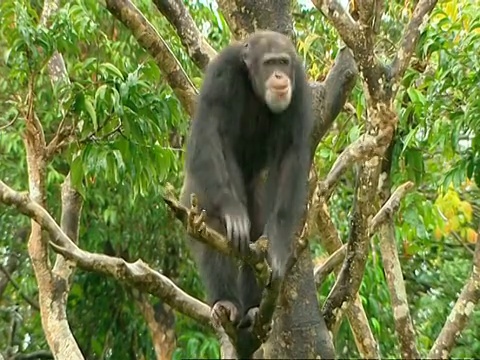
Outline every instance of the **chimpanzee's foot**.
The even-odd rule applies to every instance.
[[[220,300],[213,305],[211,309],[211,314],[212,322],[215,327],[221,326],[224,320],[228,320],[235,325],[237,325],[239,321],[239,312],[237,306],[231,302],[227,300]]]
[[[238,326],[238,328],[247,328],[251,330],[256,321],[256,317],[259,311],[259,307],[251,307],[247,312],[241,320]]]

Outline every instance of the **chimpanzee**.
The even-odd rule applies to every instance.
[[[310,133],[313,122],[310,90],[307,81],[305,71],[292,43],[285,35],[270,31],[258,31],[251,35],[242,43],[230,44],[208,66],[200,92],[195,115],[187,142],[185,166],[185,181],[182,191],[181,202],[186,206],[190,207],[190,193],[196,193],[201,208],[206,210],[208,225],[226,236],[233,246],[243,253],[247,252],[249,243],[264,235],[270,240],[268,259],[272,269],[272,276],[283,278],[293,241],[306,201],[308,175],[310,166]],[[232,322],[239,324],[250,309],[258,307],[262,291],[256,281],[252,268],[246,264],[237,265],[237,260],[225,256],[191,238],[194,255],[206,288],[214,320],[223,311],[227,312]],[[257,349],[238,349],[240,358],[249,357]]]

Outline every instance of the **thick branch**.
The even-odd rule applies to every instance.
[[[378,157],[374,157],[366,162],[359,170],[357,177],[357,183],[355,193],[355,198],[350,225],[350,230],[347,248],[347,254],[341,271],[323,307],[324,314],[327,325],[331,329],[335,323],[336,319],[340,315],[339,311],[349,306],[355,295],[358,291],[365,269],[369,239],[368,234],[368,219],[373,215],[374,211],[375,198],[378,180]]]
[[[290,37],[293,36],[293,23],[291,13],[292,0],[219,0],[217,2],[233,34],[236,39],[243,39],[250,33],[258,29],[267,29],[280,32]]]
[[[67,318],[66,306],[69,288],[68,282],[71,271],[70,267],[66,264],[64,259],[58,256],[53,271],[50,267],[48,256],[47,240],[43,238],[38,224],[32,225],[32,245],[29,249],[30,254],[35,254],[35,271],[39,288],[39,293],[42,323],[51,350],[54,356],[62,358],[67,356],[72,359],[84,359],[70,329]],[[55,52],[48,64],[50,77],[53,86],[69,85],[70,83],[63,58],[60,53]],[[57,133],[49,145],[43,144],[41,148],[43,155],[41,164],[30,165],[30,169],[37,168],[42,172],[43,182],[47,159],[57,150],[65,137],[66,128],[65,121],[61,121]],[[45,1],[42,15],[40,21],[42,25],[46,26],[51,16],[58,10],[59,4],[58,0]],[[72,214],[61,214],[76,217],[77,225],[74,229],[77,233],[71,235],[78,237],[78,224],[81,205],[77,212]],[[42,243],[41,247],[33,243],[34,240]],[[40,207],[45,203],[39,200]],[[30,193],[35,193],[30,186]],[[64,199],[64,195],[62,190],[62,202]],[[39,201],[35,196],[33,201]]]
[[[416,345],[416,340],[415,331],[409,309],[406,289],[400,262],[398,255],[395,238],[395,232],[393,220],[380,224],[380,249],[382,257],[382,261],[389,290],[392,304],[396,332],[400,346],[402,359],[419,359],[421,357]]]
[[[345,8],[336,0],[312,0],[312,2],[321,13],[331,22],[338,32],[342,39],[348,47],[354,50],[358,50],[359,46],[365,44],[361,39],[363,33],[359,25],[351,16]]]
[[[473,266],[471,274],[451,312],[446,322],[429,353],[428,358],[441,359],[449,358],[450,353],[457,339],[460,335],[473,313],[474,308],[480,299],[480,241],[477,240],[473,262]],[[480,232],[478,236],[480,239]]]
[[[368,86],[368,93],[366,94],[377,102],[381,99],[384,101],[390,94],[385,91],[387,80],[387,73],[385,67],[377,60],[374,49],[375,40],[373,28],[375,25],[373,20],[366,23],[362,21],[361,25],[354,20],[347,11],[337,0],[313,0],[314,5],[325,15],[336,29],[344,42],[353,51],[354,57],[362,74],[364,79]],[[364,1],[361,5],[363,16],[371,16],[373,9],[373,3],[368,5],[371,1]],[[367,12],[365,9],[366,5],[372,7]]]
[[[182,0],[154,0],[154,3],[159,10],[174,27],[180,39],[188,54],[193,61],[201,70],[205,70],[206,66],[217,53],[204,38],[195,23],[190,13]]]
[[[313,155],[320,141],[330,128],[332,124],[342,109],[355,84],[357,78],[358,70],[351,51],[347,48],[343,48],[339,52],[332,68],[323,83],[314,82],[310,84],[312,91],[312,99],[315,118],[315,122],[312,134],[312,153]]]
[[[152,25],[135,6],[128,0],[106,0],[106,8],[129,29],[142,47],[153,57],[159,67],[165,75],[168,82],[177,97],[181,102],[189,115],[193,115],[195,98],[197,94],[197,90],[189,79],[181,65],[167,44]]]
[[[210,307],[185,293],[168,278],[153,270],[141,260],[129,263],[122,259],[100,254],[91,253],[78,248],[66,235],[47,211],[37,203],[29,198],[27,194],[17,193],[0,180],[0,201],[8,205],[14,206],[19,212],[31,218],[51,235],[51,246],[64,257],[75,262],[82,269],[103,273],[125,282],[140,290],[162,298],[166,303],[183,313],[204,324],[208,324],[210,320]]]
[[[405,71],[409,64],[412,55],[416,47],[422,31],[428,20],[428,16],[435,6],[438,0],[420,0],[415,7],[412,18],[409,23],[403,37],[401,46],[398,51],[395,58],[392,63],[391,66],[392,77],[398,81],[403,77]]]
[[[415,185],[411,182],[407,182],[402,185],[391,195],[391,171],[393,151],[395,144],[395,139],[392,140],[383,158],[381,165],[381,180],[379,196],[383,205],[370,223],[370,235],[374,234],[374,229],[379,228],[380,249],[382,262],[389,291],[393,312],[395,329],[401,352],[401,357],[405,359],[420,358],[420,354],[417,347],[415,330],[409,308],[407,293],[396,243],[393,214],[399,209],[401,198]]]
[[[369,325],[368,319],[359,296],[357,292],[352,303],[346,310],[346,314],[359,352],[362,358],[375,359],[380,358],[378,346],[371,329]],[[320,234],[322,245],[330,255],[342,248],[346,250],[345,246],[340,239],[338,232],[332,220],[324,198],[316,196],[312,205],[311,216],[308,221],[314,223]],[[340,270],[334,270],[337,278]],[[337,319],[341,319],[341,314],[337,314]],[[332,325],[332,331],[338,327]],[[336,324],[340,324],[339,320]],[[341,258],[344,260],[345,256]]]
[[[169,306],[161,302],[154,305],[152,305],[147,295],[136,291],[132,291],[132,295],[150,331],[152,341],[156,356],[156,360],[168,360],[172,359],[176,346],[175,326],[174,321],[175,320],[173,311]]]
[[[266,265],[262,254],[265,250],[266,244],[261,239],[254,244],[250,245],[250,253],[245,256],[232,247],[223,235],[206,225],[205,221],[207,213],[203,210],[199,211],[196,195],[192,193],[192,205],[190,210],[181,204],[171,195],[166,195],[162,198],[172,211],[177,219],[181,221],[187,229],[187,233],[199,241],[213,248],[226,256],[234,256],[242,259],[253,266],[258,270],[262,268],[261,265],[262,261]]]

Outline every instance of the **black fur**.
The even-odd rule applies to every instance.
[[[190,194],[194,192],[198,196],[200,207],[207,211],[207,224],[225,235],[224,217],[226,213],[241,214],[243,207],[247,210],[250,223],[250,240],[255,241],[264,233],[271,242],[270,260],[275,258],[273,272],[278,276],[283,276],[287,259],[291,251],[291,246],[306,200],[308,175],[310,164],[310,134],[312,119],[310,91],[302,64],[293,53],[292,59],[294,68],[294,88],[290,105],[286,110],[278,114],[272,113],[261,99],[254,93],[248,71],[242,57],[243,44],[235,44],[227,47],[209,64],[200,93],[196,112],[187,144],[184,188],[182,192],[181,201],[185,206],[190,207]],[[251,308],[259,305],[262,289],[258,286],[252,269],[247,265],[237,266],[236,260],[224,256],[192,238],[191,245],[207,291],[209,304],[213,305],[220,300],[229,300],[239,308],[240,319]],[[255,349],[238,349],[240,357],[249,357]],[[267,180],[263,182],[265,170],[268,170]]]

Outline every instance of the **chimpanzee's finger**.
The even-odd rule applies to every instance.
[[[236,217],[235,221],[236,227],[235,240],[236,238],[236,247],[237,251],[241,252],[242,251],[243,241],[244,231],[241,217]]]
[[[227,240],[232,241],[233,241],[233,228],[234,224],[232,222],[230,215],[226,215],[225,218],[226,232],[227,236]]]
[[[250,222],[248,218],[249,217],[244,217],[242,223],[242,229],[243,233],[242,240],[242,248],[241,250],[243,254],[247,254],[249,249],[248,248],[250,240],[249,236],[250,230]]]

